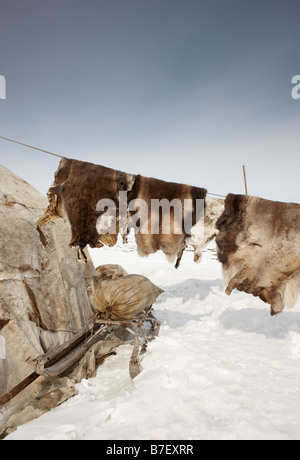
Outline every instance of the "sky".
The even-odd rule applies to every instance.
[[[299,202],[300,140],[300,101],[292,98],[292,77],[300,74],[300,0],[154,0],[0,0],[0,74],[6,80],[6,99],[0,99],[0,135],[68,157],[103,165],[131,173],[207,188],[211,194],[244,193],[242,166],[246,167],[249,194],[274,200]],[[0,162],[43,193],[50,187],[60,159],[0,140]]]

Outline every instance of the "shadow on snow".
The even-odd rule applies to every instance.
[[[300,333],[300,312],[293,312],[286,310],[275,316],[271,317],[269,311],[268,304],[263,310],[255,308],[248,308],[236,310],[232,308],[229,308],[220,315],[220,320],[225,329],[235,329],[251,333],[255,333],[265,335],[266,337],[283,339],[287,336],[289,332],[295,332]]]

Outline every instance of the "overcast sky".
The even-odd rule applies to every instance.
[[[0,0],[0,74],[6,78],[6,100],[0,100],[0,134],[65,156],[104,165],[128,172],[207,188],[210,193],[244,193],[242,165],[246,165],[249,193],[274,200],[299,202],[300,140],[300,101],[292,98],[292,76],[300,74],[300,0],[24,0]],[[59,160],[0,140],[0,162],[44,193],[50,185]]]

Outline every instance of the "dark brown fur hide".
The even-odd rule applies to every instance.
[[[134,182],[134,176],[129,174],[102,166],[80,161],[67,159],[63,158],[61,161],[58,169],[55,174],[55,180],[48,192],[50,204],[47,210],[41,218],[39,222],[40,227],[49,221],[62,216],[66,213],[70,222],[72,234],[71,246],[78,246],[82,249],[88,244],[92,247],[99,247],[103,246],[99,237],[96,227],[97,220],[102,213],[96,211],[98,201],[105,198],[113,200],[118,208],[119,196],[119,192],[131,190]]]
[[[300,285],[300,204],[275,202],[251,196],[229,194],[226,199],[224,212],[218,220],[216,225],[219,232],[216,238],[219,259],[223,266],[224,281],[226,286],[226,293],[230,294],[234,288],[257,296],[265,302],[271,304],[271,315],[277,314],[282,311],[285,305],[292,307],[295,303],[298,296]]]

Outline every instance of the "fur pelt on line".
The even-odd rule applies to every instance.
[[[300,283],[300,204],[276,202],[256,197],[229,194],[225,201],[225,210],[218,220],[216,225],[219,232],[216,238],[218,257],[223,267],[223,275],[227,294],[231,293],[234,288],[257,296],[265,302],[271,304],[271,314],[275,315],[283,310],[285,306],[290,307],[294,306],[299,293]]]

